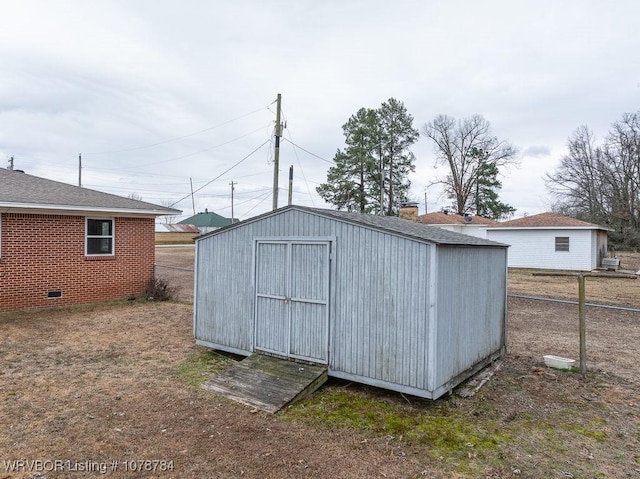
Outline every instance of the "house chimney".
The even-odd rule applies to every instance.
[[[414,202],[407,202],[401,204],[399,212],[399,217],[411,221],[418,222],[418,203]]]

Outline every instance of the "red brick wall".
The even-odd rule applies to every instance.
[[[119,299],[141,294],[153,276],[153,266],[155,258],[153,218],[114,218],[114,233],[115,255],[106,257],[85,257],[85,216],[68,216],[3,213],[0,225],[0,311],[47,307]],[[62,298],[47,298],[49,291],[62,291]]]

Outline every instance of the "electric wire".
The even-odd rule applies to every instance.
[[[217,145],[212,146],[204,149],[181,156],[155,162],[132,166],[127,168],[119,167],[121,168],[109,168],[91,167],[87,169],[104,170],[129,170],[133,168],[139,168],[156,165],[179,160],[183,159],[221,147],[251,135],[263,129],[264,125],[252,131],[240,136]]]
[[[325,162],[333,165],[334,163],[335,162],[326,159],[302,147],[298,145],[291,140],[284,139],[284,140],[289,142],[290,143],[295,147],[319,159]]]
[[[250,209],[246,212],[245,211],[245,216],[247,215],[257,207],[261,204],[272,195],[272,192],[270,191],[263,196],[265,197]]]
[[[172,204],[168,207],[172,207],[196,193],[215,181],[250,157],[260,149],[266,144],[270,142],[270,139],[264,142],[246,156],[233,165],[215,178],[211,180],[202,186],[194,190],[190,193]]]
[[[301,173],[310,198],[313,206],[315,207],[315,203],[305,175],[300,160],[297,150],[293,141],[291,133],[289,128],[286,129],[286,130],[289,137],[291,141],[290,142],[294,147],[294,153]]]
[[[226,121],[201,130],[180,136],[171,138],[154,143],[130,148],[100,152],[90,154],[98,155],[120,153],[132,151],[149,148],[157,146],[193,136],[215,129],[246,117],[254,114],[265,109],[264,106],[260,108]],[[265,108],[269,109],[269,105]]]

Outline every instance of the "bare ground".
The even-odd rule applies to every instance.
[[[312,399],[276,416],[254,411],[188,384],[180,368],[205,350],[193,345],[190,295],[192,273],[166,268],[165,279],[182,287],[178,303],[132,302],[0,315],[0,362],[0,461],[27,460],[86,462],[108,463],[108,472],[42,471],[40,477],[219,477],[223,478],[354,477],[492,477],[564,478],[569,477],[640,478],[640,381],[638,370],[640,335],[640,313],[587,307],[588,376],[544,368],[542,354],[555,354],[578,358],[577,309],[571,305],[512,298],[509,302],[508,353],[498,371],[477,395],[468,399],[452,396],[433,402],[333,380]],[[444,417],[447,424],[464,424],[462,442],[454,442],[449,454],[441,453],[445,432],[423,441],[375,429],[339,426],[301,419],[296,413],[330,402],[333,393],[343,392],[381,402],[418,419]],[[587,301],[598,303],[624,297],[624,304],[640,307],[637,280],[587,279]],[[575,298],[575,280],[555,284],[521,271],[509,275],[511,293]],[[188,268],[193,264],[193,248],[158,248],[157,260]],[[125,472],[125,460],[173,461],[173,471],[161,471],[162,463],[147,464],[152,471]],[[496,444],[485,450],[474,444],[484,431],[496,431]],[[8,472],[3,461],[0,465],[0,479],[34,477],[33,471]],[[118,470],[111,470],[112,461],[118,461]]]

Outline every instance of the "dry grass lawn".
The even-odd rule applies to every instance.
[[[587,308],[588,375],[544,368],[542,354],[556,354],[577,358],[577,313],[576,306],[521,299],[509,300],[509,352],[496,373],[478,394],[466,400],[454,395],[433,402],[334,380],[311,398],[275,416],[255,411],[200,389],[196,385],[211,372],[235,359],[195,347],[192,336],[191,273],[173,270],[164,277],[181,288],[180,302],[152,303],[138,301],[33,312],[0,314],[0,419],[0,478],[162,477],[189,478],[339,478],[403,477],[554,478],[640,478],[640,380],[638,373],[640,334],[640,313]],[[638,280],[616,281],[589,277],[586,288],[589,302],[616,302],[639,307]],[[518,271],[509,277],[511,293],[575,298],[575,280],[556,284]],[[41,471],[38,477],[26,467],[10,472],[6,461],[19,460],[62,461],[63,465],[107,464],[107,471]],[[157,260],[188,268],[193,261],[192,248],[159,248]],[[139,461],[174,461],[139,463],[145,471],[126,471]]]

